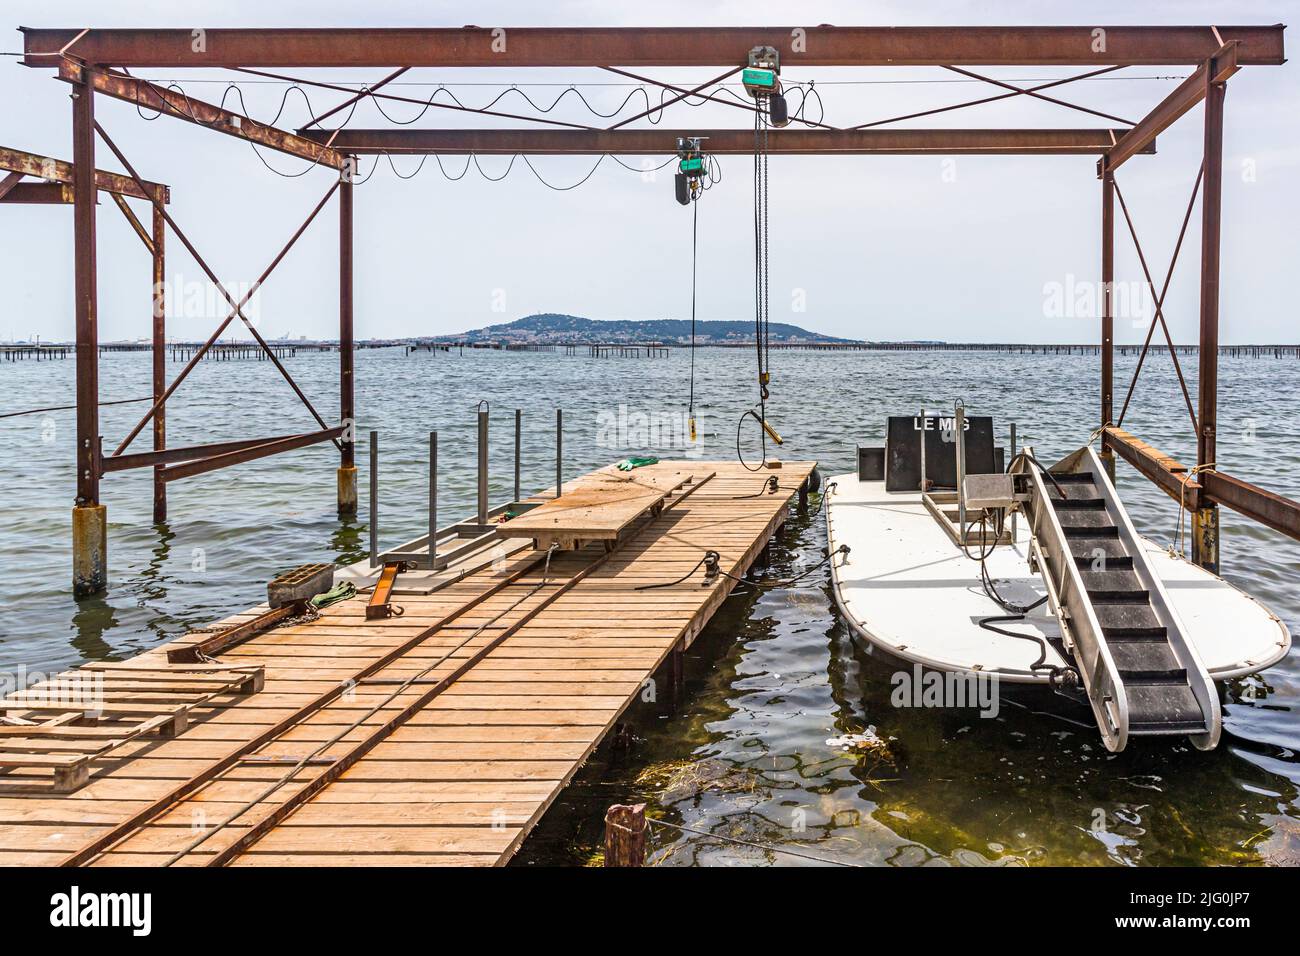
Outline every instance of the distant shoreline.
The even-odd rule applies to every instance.
[[[813,340],[771,341],[771,349],[819,351],[964,351],[1099,354],[1101,347],[1099,343],[1005,342],[952,342]],[[356,340],[355,347],[359,350],[382,348],[405,348],[412,351],[459,349],[516,351],[554,351],[568,349],[655,347],[661,349],[689,349],[691,344],[672,341],[590,340],[551,342],[449,340],[422,338]],[[0,343],[0,354],[75,353],[74,342]],[[1274,351],[1300,357],[1300,344],[1268,343],[1220,343],[1219,354]],[[268,346],[277,351],[336,351],[340,345],[336,339],[290,340],[268,340]],[[100,353],[145,352],[152,350],[152,343],[136,341],[106,341],[99,344]],[[749,342],[697,342],[696,348],[754,349],[756,343]],[[258,349],[252,340],[227,340],[213,344],[213,349]],[[203,345],[197,341],[168,341],[163,348],[191,351]],[[1114,350],[1120,354],[1132,354],[1144,349],[1140,343],[1115,343]],[[1199,352],[1198,344],[1176,344],[1175,349],[1181,354]],[[1153,352],[1166,352],[1170,349],[1166,343],[1151,343],[1146,349]]]

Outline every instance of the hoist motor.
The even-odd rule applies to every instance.
[[[701,149],[702,137],[678,137],[677,148],[679,158],[678,171],[675,175],[675,192],[677,201],[683,205],[687,205],[698,196],[703,187],[703,179],[707,173],[707,164]]]
[[[765,104],[771,124],[776,127],[783,127],[789,124],[788,105],[783,95],[779,75],[780,71],[779,52],[771,46],[760,46],[749,50],[747,67],[742,71],[742,83],[747,91],[756,101],[761,109]]]

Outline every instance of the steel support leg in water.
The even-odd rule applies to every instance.
[[[99,502],[99,450],[96,242],[96,201],[93,87],[88,83],[73,83],[73,162],[76,362],[77,417],[76,422],[76,499],[72,517],[73,591],[75,597],[92,595],[105,589],[107,582],[106,508]]]
[[[166,353],[165,286],[165,245],[166,223],[157,206],[152,207],[152,277],[153,285],[152,322],[152,394],[154,403],[162,402],[166,389]],[[153,522],[160,523],[167,521],[167,496],[163,465],[153,468]],[[155,452],[166,449],[166,418],[165,405],[160,405],[153,418],[153,445]]]
[[[341,458],[337,476],[337,513],[342,518],[351,518],[357,515],[357,471],[355,465],[354,354],[353,310],[353,186],[349,169],[345,169],[339,186],[340,240],[339,252],[340,306],[339,328],[340,372],[340,420],[345,429],[341,442]]]
[[[1114,271],[1114,183],[1113,174],[1104,168],[1102,173],[1101,270],[1102,294],[1101,355],[1101,397],[1100,424],[1104,426],[1113,424],[1113,366],[1114,352],[1113,343],[1114,309],[1113,293]],[[1109,478],[1113,481],[1115,474],[1115,453],[1102,442],[1100,458]]]
[[[1202,237],[1198,395],[1198,424],[1197,471],[1214,470],[1216,461],[1218,353],[1219,345],[1219,291],[1223,140],[1223,116],[1226,82],[1213,83],[1212,71],[1207,69],[1207,85],[1204,107],[1204,180],[1202,198]],[[1193,513],[1193,561],[1200,566],[1217,574],[1219,567],[1219,524],[1217,506],[1211,504]]]

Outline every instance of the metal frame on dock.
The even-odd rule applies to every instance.
[[[634,116],[604,128],[438,102],[425,107],[530,122],[531,127],[503,129],[326,129],[319,123],[366,98],[427,105],[384,88],[413,67],[594,67],[672,92],[663,107],[693,96],[752,113],[755,107],[705,92],[740,70],[751,47],[773,46],[788,67],[934,66],[989,84],[996,94],[920,113],[868,120],[843,129],[801,118],[802,129],[773,129],[769,149],[775,154],[1099,155],[1102,221],[1101,417],[1104,459],[1112,469],[1116,451],[1185,504],[1192,501],[1194,560],[1217,570],[1219,503],[1300,539],[1300,504],[1216,471],[1219,262],[1224,97],[1227,81],[1241,66],[1284,63],[1283,26],[821,27],[297,29],[24,29],[25,66],[52,69],[73,88],[73,164],[68,176],[75,213],[77,369],[77,506],[74,510],[74,591],[91,594],[106,585],[106,516],[98,494],[101,475],[135,465],[155,467],[155,517],[165,517],[164,482],[326,440],[339,447],[338,512],[356,513],[356,476],[353,433],[352,174],[360,153],[512,153],[674,153],[678,135],[708,135],[711,152],[751,152],[751,129],[683,130],[627,129]],[[168,214],[156,188],[144,182],[94,117],[96,92],[338,171],[339,178],[255,284],[260,286],[337,189],[340,215],[340,425],[329,427],[241,311],[245,301],[230,296]],[[1155,136],[1204,101],[1204,160],[1186,216],[1199,193],[1202,201],[1199,377],[1196,408],[1182,385],[1197,438],[1197,465],[1179,471],[1147,446],[1127,440],[1113,414],[1113,343],[1114,201],[1117,197],[1136,244],[1137,237],[1114,174],[1132,156],[1154,152]],[[152,248],[156,288],[160,288],[164,228],[169,226],[232,305],[230,315],[170,385],[163,388],[160,340],[163,321],[160,291],[154,303],[154,404],[110,456],[101,455],[98,412],[95,234],[96,132],[131,175],[107,174],[141,191],[153,206]],[[316,420],[319,430],[231,447],[165,448],[163,423],[166,402],[205,351],[238,316]],[[347,98],[297,131],[278,129],[134,76],[128,71],[149,68],[221,68],[338,92]],[[1191,66],[1195,71],[1145,117],[1134,122],[1045,94],[1043,90],[1136,65]],[[879,129],[891,124],[1023,95],[1109,121],[1095,129]],[[1077,66],[1088,72],[1031,87],[1008,83],[970,69],[992,65]],[[391,71],[363,90],[268,71],[320,67],[381,67]],[[721,76],[687,88],[635,73],[632,68],[729,66]],[[1139,373],[1158,323],[1177,368],[1177,353],[1163,318],[1163,291],[1138,366]],[[126,456],[129,443],[152,419],[155,451]],[[0,184],[0,193],[24,187],[11,177]],[[1146,280],[1156,291],[1139,244]]]

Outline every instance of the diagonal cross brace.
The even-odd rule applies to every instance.
[[[1025,88],[961,68],[956,66],[948,65],[944,69],[1006,89],[1054,104],[1062,106],[1081,112],[1115,121],[1131,127],[1135,125],[1132,121],[1056,98],[1044,95],[1036,91],[1037,88]]]
[[[237,316],[241,319],[272,362],[323,429],[329,427],[262,337],[242,312],[243,307],[283,259],[339,186],[340,180],[335,180],[327,192],[283,248],[238,303],[225,288],[187,237],[157,199],[153,200],[155,207],[205,273],[231,305],[233,309],[143,417],[113,452],[114,456],[121,454],[142,430],[233,320]],[[97,121],[94,128],[134,180],[141,181],[137,172]]]
[[[1198,173],[1161,291],[1155,301],[1155,313],[1136,366],[1117,425],[1122,424],[1144,362],[1156,324],[1159,323],[1163,331],[1193,426],[1194,432],[1199,434],[1199,427],[1179,360],[1163,314],[1163,306],[1204,174],[1204,163]],[[1132,220],[1117,181],[1112,174],[1111,178],[1151,294],[1156,297],[1154,284]]]
[[[877,120],[855,126],[849,129],[867,129],[903,121],[957,110],[999,101],[1023,95],[1033,95],[1039,91],[1091,78],[1123,69],[1123,66],[1109,66],[1085,73],[1046,82],[1024,89],[1013,87],[1013,91],[931,109],[919,112]]]

